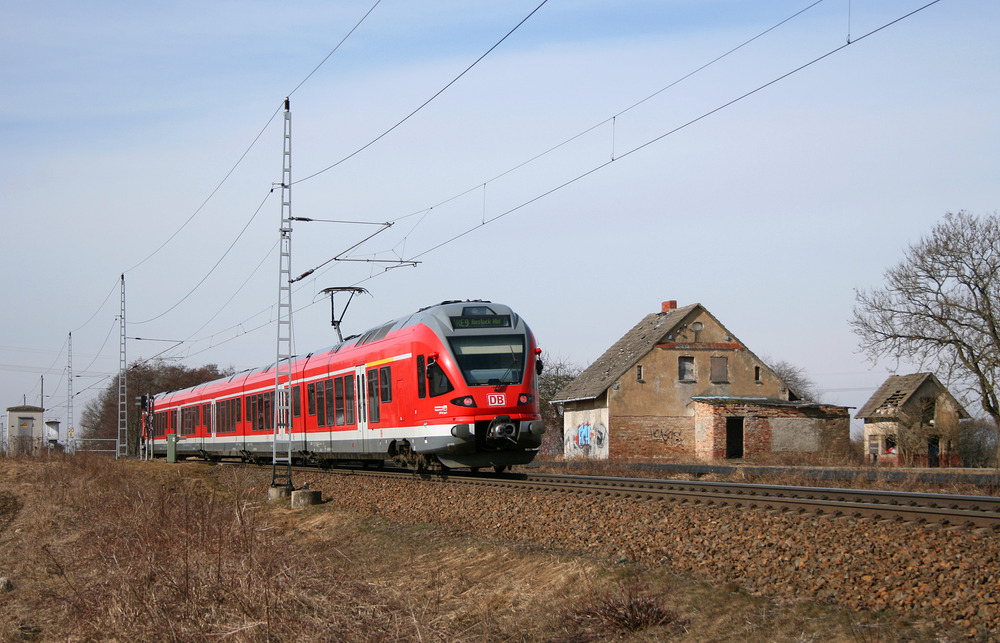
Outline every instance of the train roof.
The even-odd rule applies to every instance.
[[[442,334],[448,334],[452,332],[456,319],[492,320],[509,316],[509,328],[516,329],[524,323],[508,305],[494,303],[487,300],[448,300],[433,305],[424,307],[413,313],[371,328],[360,334],[346,338],[343,342],[302,355],[298,355],[292,358],[293,363],[338,353],[343,350],[361,346],[385,338],[390,332],[421,324],[428,326]],[[244,382],[255,376],[265,374],[273,370],[275,365],[272,363],[259,368],[243,370],[232,375],[183,389],[158,393],[155,397],[162,399],[175,394],[192,392],[227,382],[231,382],[242,376]],[[497,327],[486,323],[480,328],[473,328],[462,329],[466,332],[486,331],[495,332]]]

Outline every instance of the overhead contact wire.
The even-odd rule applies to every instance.
[[[312,179],[340,165],[370,147],[400,126],[424,108],[459,80],[498,47],[549,1],[544,0],[505,35],[464,70],[418,107],[381,134],[347,156],[332,164],[312,174],[292,182],[293,185]]]

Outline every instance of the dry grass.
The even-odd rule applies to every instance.
[[[354,515],[322,505],[298,512],[264,500],[267,478],[249,469],[129,462],[82,456],[74,458],[0,460],[0,577],[12,580],[11,589],[0,588],[0,641],[606,641],[871,641],[870,632],[893,632],[877,640],[920,640],[902,623],[881,630],[885,618],[863,617],[809,605],[776,605],[732,586],[712,586],[659,569],[643,570],[563,554],[556,549],[506,547],[475,538],[450,536],[430,524],[402,525],[386,517]]]

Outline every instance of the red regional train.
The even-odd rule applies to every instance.
[[[537,377],[542,371],[541,352],[529,327],[507,306],[484,301],[447,301],[372,329],[329,348],[291,360],[292,459],[322,464],[343,461],[381,463],[388,459],[418,469],[436,466],[503,469],[533,460],[545,429],[539,411]],[[275,372],[273,365],[184,389],[148,397],[145,416],[154,455],[167,455],[167,436],[174,435],[177,457],[198,456],[208,459],[231,458],[270,462],[273,453]],[[288,448],[283,438],[278,453]]]

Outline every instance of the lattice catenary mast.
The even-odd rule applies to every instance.
[[[291,377],[292,343],[291,267],[291,120],[289,99],[285,98],[284,116],[283,163],[281,186],[281,211],[277,335],[273,421],[272,478],[271,487],[292,487]]]
[[[74,426],[73,390],[72,347],[72,335],[71,331],[68,335],[67,385],[67,410],[66,449],[71,454],[75,452],[74,445]]]
[[[126,373],[127,369],[126,346],[125,290],[124,274],[121,274],[121,306],[119,319],[120,323],[120,364],[119,375],[118,428],[116,458],[122,458],[127,456],[128,449],[127,438],[127,416],[126,389]]]

